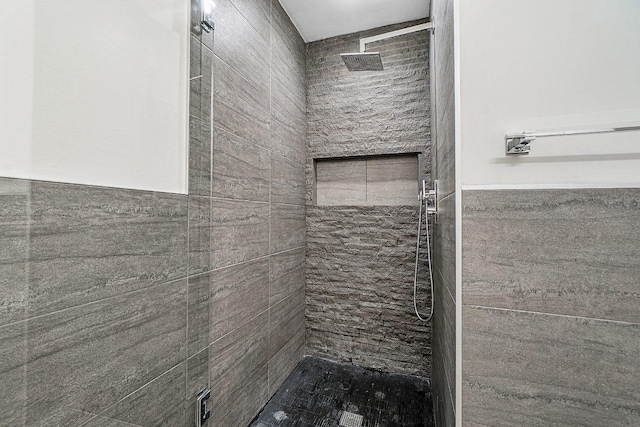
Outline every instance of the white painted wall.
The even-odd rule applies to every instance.
[[[187,133],[189,2],[182,0],[2,0],[0,6],[0,176],[181,193],[186,193],[187,156],[188,152]]]
[[[461,162],[459,166],[463,189],[484,185],[502,187],[640,186],[640,132],[540,139],[532,144],[532,153],[526,156],[508,157],[504,154],[504,136],[507,132],[530,130],[540,131],[606,127],[613,125],[640,125],[640,0],[482,0],[459,0],[459,13]]]

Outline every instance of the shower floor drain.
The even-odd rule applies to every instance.
[[[344,411],[342,415],[339,424],[340,427],[361,427],[363,422],[363,416],[349,412]]]

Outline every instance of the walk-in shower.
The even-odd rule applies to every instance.
[[[340,54],[349,71],[380,71],[384,69],[381,57],[379,52],[366,52],[366,44],[412,33],[427,30],[431,30],[434,28],[433,23],[429,22],[393,31],[370,37],[360,39],[360,52],[356,53],[346,53]]]

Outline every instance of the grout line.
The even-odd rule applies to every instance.
[[[261,204],[266,205],[271,205],[271,200],[263,201],[255,200],[239,199],[213,196],[212,199],[217,200],[237,202],[245,202]],[[273,205],[291,206],[298,207],[304,207],[306,204],[296,204],[288,203],[274,202]],[[271,179],[270,181],[270,187],[271,185]],[[200,196],[203,197],[208,197],[206,196]],[[269,197],[270,200],[270,194]]]
[[[212,201],[218,200],[223,201],[242,202],[257,203],[255,204],[269,205],[269,201],[259,200],[254,200],[242,199],[238,198],[238,199],[234,198],[222,197],[212,196]]]
[[[270,308],[267,308],[248,320],[238,326],[230,331],[210,342],[208,346],[206,347],[210,347],[219,342],[238,330],[266,313],[268,313],[269,309]],[[230,349],[226,351],[232,351],[232,349]],[[227,354],[225,353],[227,352],[223,353],[221,354]]]
[[[110,296],[96,300],[87,302],[80,304],[45,313],[29,317],[23,319],[0,325],[0,330],[9,326],[14,326],[23,322],[40,319],[44,317],[69,311],[74,309],[81,308],[100,303],[108,301],[125,296],[148,291],[152,289],[158,288],[158,287],[176,283],[184,280],[188,282],[188,277],[186,272],[184,276],[166,281],[151,284],[142,288],[129,291]]]
[[[513,309],[496,307],[464,304],[463,303],[463,307],[476,308],[476,309],[491,310],[510,312],[548,316],[565,318],[572,319],[579,319],[595,321],[609,323],[614,323],[623,325],[627,325],[640,326],[640,323],[608,319],[562,314],[541,312]]]
[[[118,422],[118,426],[120,426],[142,427],[142,426],[125,422],[119,419],[110,418],[105,416],[99,415],[94,415],[93,417],[78,426],[79,427],[85,426],[89,423],[96,420],[101,419],[110,420],[114,420]],[[83,412],[85,411],[81,411],[79,412]]]
[[[134,394],[156,381],[170,372],[174,370],[182,364],[187,362],[183,360],[177,364],[167,370],[133,391],[106,408],[97,414],[95,416],[110,419],[110,418],[102,415],[107,411]]]
[[[280,255],[289,252],[297,251],[298,250],[305,249],[305,246],[300,246],[295,248],[289,249],[282,251],[270,253],[269,254],[243,261],[238,263],[226,265],[212,269],[206,272],[200,273],[199,272],[198,276],[215,272],[225,269],[239,266],[245,264],[264,260],[269,258],[272,256]]]
[[[211,50],[203,43],[208,52],[211,69],[211,87],[209,103],[210,109],[210,114],[208,118],[208,125],[210,133],[209,145],[210,153],[210,168],[209,173],[210,177],[209,192],[209,239],[208,264],[208,275],[211,271],[212,259],[212,255],[214,243],[213,238],[213,199],[210,197],[213,195],[214,175],[214,169],[215,165],[214,158],[215,147],[214,126],[214,116],[216,80],[215,55],[213,49],[215,42],[215,29]],[[209,343],[211,331],[211,317],[210,313],[211,305],[211,275],[209,278],[206,290],[207,294],[207,327],[206,342]],[[211,357],[211,353],[210,346],[208,345],[201,352],[206,350],[207,362],[206,373],[206,388],[211,389],[211,371],[210,367]],[[187,391],[188,389],[188,361],[187,363]],[[194,356],[199,354],[195,352]]]
[[[213,55],[216,58],[221,62],[227,66],[230,70],[242,79],[249,85],[255,89],[260,91],[262,92],[266,91],[267,88],[262,88],[258,86],[257,86],[246,77],[237,70],[214,52]]]
[[[562,183],[540,184],[465,184],[460,187],[463,191],[516,190],[548,190],[563,189],[567,190],[576,189],[611,189],[624,188],[635,189],[640,188],[640,182],[616,182],[610,183],[604,182],[602,183]]]
[[[439,201],[439,202],[443,202],[452,197],[455,197],[455,191],[452,192],[444,197],[440,198]]]
[[[269,55],[269,138],[268,142],[269,148],[269,192],[268,196],[269,200],[268,244],[269,257],[270,261],[268,267],[269,272],[268,281],[268,293],[267,297],[268,317],[266,337],[267,343],[267,356],[266,360],[267,368],[267,395],[270,396],[271,386],[270,370],[269,367],[270,358],[268,357],[271,350],[271,326],[272,319],[271,315],[272,279],[272,265],[271,261],[272,253],[272,214],[273,206],[272,202],[273,172],[273,125],[271,121],[273,114],[273,103],[272,83],[273,77],[272,73],[273,61],[273,0],[269,0],[269,5]]]
[[[188,387],[188,381],[186,373],[186,361],[189,355],[189,296],[190,280],[193,276],[189,273],[191,265],[190,237],[191,223],[192,197],[194,196],[188,195],[187,218],[187,242],[186,246],[187,264],[186,302],[185,313],[185,343],[184,356],[183,360],[185,361],[185,400],[186,398],[186,391]],[[189,187],[189,181],[186,186]]]
[[[77,187],[89,189],[93,189],[97,191],[117,191],[127,193],[142,193],[139,195],[152,196],[159,196],[175,198],[187,197],[188,193],[173,192],[160,190],[146,189],[127,187],[118,187],[110,185],[85,184],[55,180],[34,179],[14,177],[6,177],[2,176],[0,179],[28,183],[30,186],[30,191],[33,192],[32,185],[52,185],[70,187]],[[197,116],[190,114],[189,116],[197,117]]]
[[[229,134],[240,140],[248,145],[253,145],[266,151],[271,151],[270,149],[259,143],[248,139],[243,136],[237,134],[231,130],[228,129],[212,123],[212,128],[214,131],[216,130],[224,132]]]
[[[266,42],[269,40],[265,40],[260,34],[260,33],[259,29],[254,26],[250,21],[248,17],[243,14],[236,6],[235,4],[235,0],[229,0],[232,5],[237,11],[252,28],[253,28],[260,39]],[[271,3],[269,3],[269,29],[271,30],[272,23]],[[271,36],[271,31],[270,32],[269,36]]]

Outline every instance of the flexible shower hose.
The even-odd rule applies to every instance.
[[[422,206],[424,201],[421,193],[420,199],[420,203],[418,227],[417,237],[416,252],[414,275],[414,284],[413,303],[416,316],[422,321],[426,322],[432,320],[434,309],[434,291],[430,245],[430,235],[428,214],[426,214],[425,225],[426,223],[427,252],[429,275],[431,296],[430,313],[427,318],[423,318],[420,314],[417,307],[417,282],[419,259],[420,239],[422,216]]]

